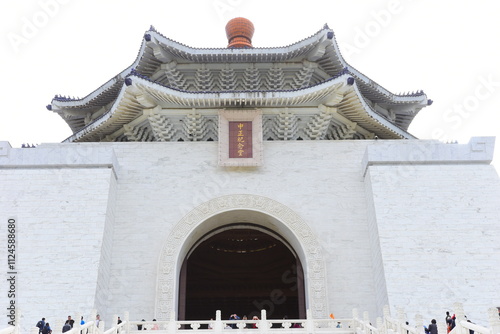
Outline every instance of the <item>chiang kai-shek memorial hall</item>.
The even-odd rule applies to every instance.
[[[494,137],[475,137],[467,144],[450,144],[416,138],[407,130],[421,109],[433,103],[422,90],[398,96],[347,63],[341,55],[332,30],[327,25],[311,36],[288,46],[261,48],[252,46],[253,23],[238,17],[226,24],[227,48],[193,48],[167,38],[152,27],[145,32],[137,58],[130,66],[81,99],[55,95],[47,108],[61,116],[74,133],[61,143],[42,144],[33,149],[14,149],[6,142],[0,142],[0,183],[10,187],[0,189],[0,211],[17,222],[18,294],[16,301],[29,325],[42,316],[51,319],[77,313],[89,317],[93,309],[110,325],[114,315],[127,315],[134,320],[182,321],[215,319],[217,309],[225,320],[232,314],[252,316],[266,310],[267,319],[324,319],[333,313],[338,318],[351,318],[353,309],[367,311],[372,322],[389,310],[403,310],[412,323],[417,312],[425,318],[441,317],[459,301],[470,318],[486,321],[488,308],[500,305],[500,262],[500,181],[492,164]]]

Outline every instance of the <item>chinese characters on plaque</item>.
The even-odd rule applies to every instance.
[[[252,121],[243,121],[239,122],[235,121],[229,121],[229,158],[253,158],[252,137]]]

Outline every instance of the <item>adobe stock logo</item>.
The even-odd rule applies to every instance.
[[[451,128],[456,130],[462,126],[465,120],[466,120],[470,117],[472,113],[477,112],[480,108],[481,103],[494,96],[500,88],[500,82],[495,79],[491,73],[487,76],[479,76],[478,79],[479,83],[475,86],[473,90],[460,101],[452,106],[446,109],[443,114],[443,119],[449,126]],[[450,140],[445,137],[445,130],[441,128],[435,128],[432,133],[432,138],[443,141]]]
[[[40,30],[47,26],[51,18],[55,17],[58,13],[61,5],[64,5],[70,2],[70,0],[39,0],[38,3],[39,8],[31,15],[21,17],[21,27],[19,32],[11,32],[7,33],[7,37],[16,54],[19,52],[21,46],[28,44],[29,42],[39,34]]]
[[[227,12],[231,13],[241,5],[243,1],[241,0],[214,0],[212,4],[219,17],[219,19],[223,21],[229,19],[229,16],[225,16]]]
[[[386,8],[370,12],[371,19],[366,22],[362,27],[358,26],[354,28],[355,34],[351,44],[344,41],[341,43],[346,49],[345,55],[349,57],[354,54],[357,55],[361,53],[361,50],[369,46],[374,38],[380,35],[384,29],[388,27],[392,22],[394,17],[402,13],[407,3],[414,0],[391,0],[387,3]]]

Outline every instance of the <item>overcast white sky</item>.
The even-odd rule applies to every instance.
[[[253,45],[259,47],[288,45],[314,34],[326,23],[333,29],[343,54],[348,63],[394,93],[423,89],[435,104],[420,111],[408,131],[420,138],[467,143],[472,136],[496,136],[500,134],[500,44],[500,3],[492,0],[433,1],[421,0],[285,0],[197,0],[169,1],[143,0],[139,1],[97,0],[2,0],[0,4],[1,52],[3,71],[0,95],[3,105],[0,111],[0,140],[9,141],[15,148],[24,143],[60,142],[72,133],[61,117],[45,108],[55,94],[84,97],[128,66],[135,60],[145,31],[152,25],[165,36],[192,47],[225,47],[227,43],[224,28],[227,21],[237,15],[251,19],[255,26]],[[494,165],[500,166],[500,143],[497,143]]]

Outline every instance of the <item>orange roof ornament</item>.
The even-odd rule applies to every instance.
[[[245,18],[239,17],[230,20],[227,24],[225,28],[228,41],[228,48],[253,48],[251,40],[253,36],[254,31],[254,27],[253,23],[249,20]]]

